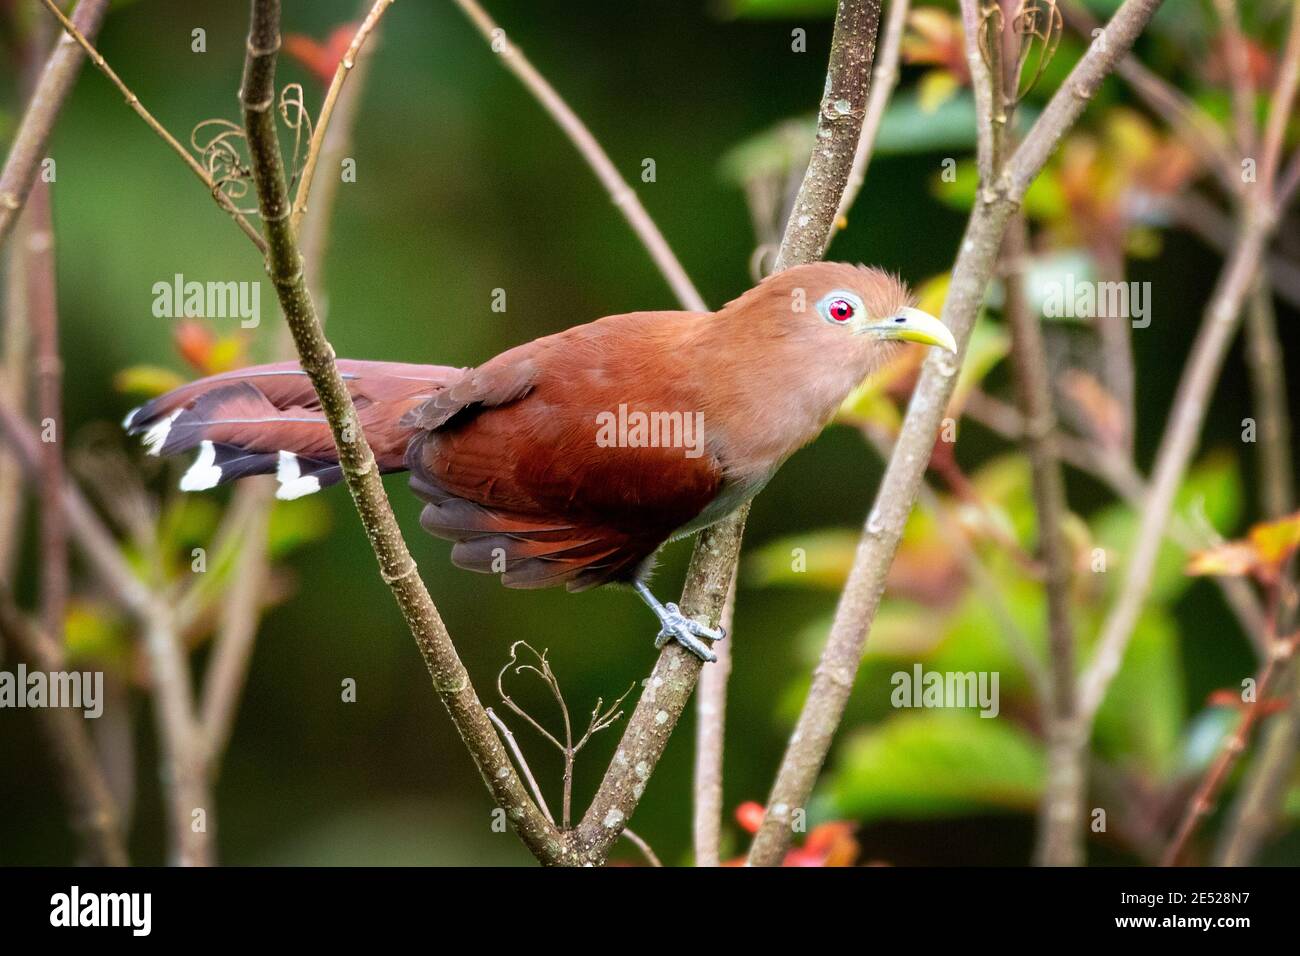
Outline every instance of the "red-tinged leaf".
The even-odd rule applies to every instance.
[[[1300,546],[1300,511],[1280,519],[1255,525],[1251,529],[1248,537],[1260,562],[1276,568],[1283,564]]]
[[[1208,706],[1235,709],[1240,708],[1243,704],[1240,690],[1224,688],[1213,691],[1208,695],[1206,702]]]
[[[1257,41],[1247,35],[1239,37],[1246,52],[1246,64],[1251,84],[1256,89],[1269,89],[1274,83],[1275,64],[1272,54]],[[1226,86],[1230,81],[1230,58],[1227,51],[1229,40],[1225,33],[1221,32],[1212,39],[1209,55],[1204,62],[1204,71],[1207,79],[1212,83],[1219,86]]]
[[[178,322],[174,328],[173,337],[175,346],[182,359],[197,371],[203,374],[207,374],[216,337],[212,330],[201,322],[191,319],[185,319]]]
[[[907,18],[908,32],[904,35],[901,46],[901,58],[908,63],[940,66],[950,71],[958,82],[963,85],[969,83],[969,69],[965,55],[962,25],[958,17],[946,11],[931,7],[924,7],[911,10]]]
[[[1186,568],[1186,573],[1191,576],[1243,576],[1251,573],[1257,566],[1257,554],[1255,548],[1248,544],[1240,542],[1229,542],[1204,550],[1195,552],[1190,556]]]
[[[1286,710],[1289,705],[1289,701],[1283,698],[1272,697],[1261,701],[1257,705],[1261,711],[1261,716],[1270,716]]]
[[[751,833],[756,833],[760,827],[765,814],[765,809],[763,805],[755,801],[747,801],[738,806],[735,812],[736,819],[742,828]]]
[[[284,40],[284,51],[292,58],[298,61],[324,85],[329,85],[359,26],[357,23],[346,23],[334,29],[324,44],[301,34],[288,34]]]
[[[789,852],[782,865],[793,866],[849,867],[856,863],[860,853],[860,846],[854,835],[856,825],[847,821],[833,821],[817,826],[812,830],[803,846]]]

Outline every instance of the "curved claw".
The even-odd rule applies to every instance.
[[[725,639],[725,630],[712,628],[684,615],[676,604],[669,603],[663,606],[666,613],[661,617],[662,627],[655,640],[656,649],[660,649],[670,640],[674,640],[705,662],[714,662],[717,658],[702,638],[712,641]]]

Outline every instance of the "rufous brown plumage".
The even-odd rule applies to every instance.
[[[938,320],[911,307],[909,292],[897,278],[879,270],[834,263],[795,267],[770,277],[714,313],[640,312],[611,316],[512,348],[474,368],[347,360],[338,362],[381,470],[410,470],[412,488],[426,503],[420,521],[429,532],[453,541],[452,562],[470,570],[499,573],[505,586],[531,588],[563,584],[573,591],[609,582],[632,583],[661,620],[661,639],[678,639],[706,659],[712,656],[701,639],[721,636],[656,601],[643,581],[655,553],[665,541],[714,523],[762,488],[786,457],[817,436],[849,392],[883,362],[897,339],[956,349],[952,337]],[[198,491],[251,474],[276,473],[280,497],[297,498],[341,479],[330,430],[306,374],[294,362],[243,369],[187,384],[130,413],[124,425],[158,455],[200,450],[180,486]]]

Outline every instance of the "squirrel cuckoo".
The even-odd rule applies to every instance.
[[[348,360],[337,362],[381,471],[410,470],[412,488],[425,503],[420,522],[431,534],[453,541],[452,562],[465,569],[499,574],[506,587],[537,588],[563,584],[574,591],[612,582],[631,584],[661,622],[656,647],[675,639],[704,660],[715,659],[706,642],[724,636],[655,598],[645,582],[661,544],[713,524],[760,490],[787,457],[817,436],[849,392],[885,361],[897,341],[913,341],[956,351],[953,335],[936,318],[913,307],[905,284],[879,269],[815,262],[772,275],[715,313],[638,312],[606,317],[510,349],[474,368]],[[280,499],[297,499],[342,478],[333,439],[310,382],[297,363],[277,363],[204,378],[157,398],[128,414],[123,426],[157,456],[198,448],[197,458],[179,482],[184,491],[204,490],[252,474],[275,473]]]

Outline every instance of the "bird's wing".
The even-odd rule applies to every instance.
[[[415,437],[407,456],[413,487],[428,503],[421,521],[430,532],[457,541],[452,560],[476,570],[503,571],[506,584],[524,587],[566,583],[575,588],[627,576],[675,530],[690,522],[718,495],[723,483],[722,467],[710,448],[699,395],[702,385],[683,355],[694,317],[681,313],[642,313],[605,319],[503,354],[466,377],[458,406],[434,398],[417,414],[437,424]]]
[[[400,425],[425,430],[432,430],[444,427],[454,418],[466,410],[478,407],[495,407],[513,402],[527,395],[535,383],[540,371],[537,358],[546,348],[539,348],[545,340],[539,340],[507,351],[481,366],[462,370],[458,378],[405,416]]]

